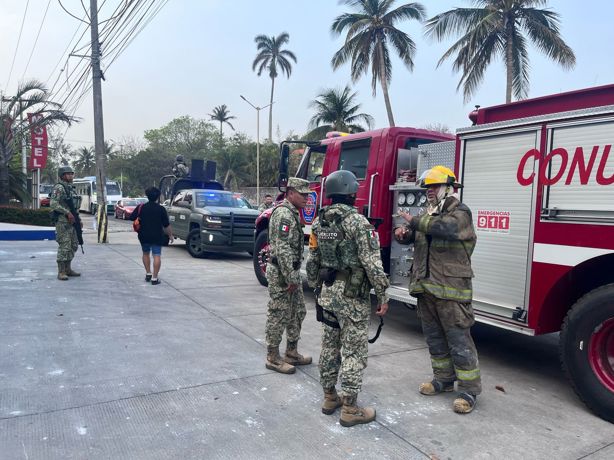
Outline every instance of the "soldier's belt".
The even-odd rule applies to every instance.
[[[301,262],[299,261],[293,261],[292,263],[292,267],[294,270],[298,270],[300,268],[301,264]],[[276,266],[279,267],[278,258],[275,256],[273,256],[270,260],[271,263]]]

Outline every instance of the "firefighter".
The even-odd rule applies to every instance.
[[[481,393],[481,381],[477,351],[469,331],[474,322],[472,306],[472,279],[471,256],[477,240],[470,209],[460,202],[456,189],[463,186],[456,181],[456,175],[447,167],[436,166],[423,173],[419,180],[420,186],[427,189],[427,212],[420,216],[413,216],[407,213],[400,213],[407,223],[394,229],[395,239],[403,244],[414,243],[414,258],[410,276],[409,292],[418,299],[417,307],[423,330],[429,349],[434,377],[431,382],[423,383],[418,387],[421,394],[429,396],[454,391],[454,382],[458,381],[458,395],[453,404],[454,411],[463,414],[471,412],[475,407],[477,395]]]
[[[389,283],[382,265],[379,242],[374,228],[363,215],[359,214],[354,206],[359,184],[351,171],[340,170],[328,175],[326,182],[326,196],[332,200],[332,205],[323,208],[313,224],[309,242],[309,254],[306,267],[309,285],[316,289],[317,297],[316,307],[318,320],[322,322],[322,347],[319,364],[320,380],[324,393],[322,412],[330,416],[341,406],[340,424],[345,427],[372,422],[377,415],[372,407],[358,407],[357,396],[361,389],[363,372],[367,365],[368,345],[368,326],[371,309],[370,288],[374,288],[378,301],[377,316],[384,316],[388,308],[388,296],[386,292]],[[341,399],[337,394],[335,385],[341,373]]]

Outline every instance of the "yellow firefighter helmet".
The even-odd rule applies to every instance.
[[[419,177],[419,185],[424,188],[436,185],[448,185],[457,188],[463,187],[460,183],[457,182],[454,172],[450,169],[442,165],[438,165],[426,171]]]

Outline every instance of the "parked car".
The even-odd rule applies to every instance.
[[[53,190],[54,185],[48,184],[40,184],[39,187],[39,206],[42,207],[49,207],[50,203],[50,195]]]
[[[230,191],[191,188],[180,190],[171,198],[170,204],[166,206],[175,237],[186,241],[187,251],[194,257],[206,257],[209,252],[253,252],[255,221],[260,212],[253,209],[245,199]]]
[[[133,211],[139,204],[143,203],[143,201],[139,201],[139,199],[131,198],[123,198],[117,201],[115,205],[114,211],[114,215],[116,219],[122,219],[127,220]]]

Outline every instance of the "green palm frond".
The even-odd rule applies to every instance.
[[[349,86],[346,85],[343,89],[326,89],[320,92],[315,100],[310,103],[308,106],[316,111],[309,121],[310,136],[320,135],[322,138],[329,131],[351,131],[355,132],[362,131],[373,126],[374,122],[373,117],[365,113],[359,113],[361,104],[354,102],[357,96],[357,92],[352,92]]]
[[[435,16],[427,21],[424,31],[427,37],[440,41],[453,36],[461,36],[444,54],[439,61],[438,66],[445,61],[454,57],[453,70],[462,73],[458,88],[463,88],[463,93],[466,101],[474,94],[483,79],[486,68],[494,58],[499,58],[504,62],[508,76],[507,102],[511,101],[512,92],[517,99],[527,97],[529,89],[529,73],[530,69],[528,51],[529,41],[546,56],[566,69],[574,68],[576,60],[573,51],[564,41],[560,32],[560,16],[551,10],[539,8],[549,5],[547,0],[473,0],[475,8],[456,8]],[[493,56],[486,56],[489,52]]]

